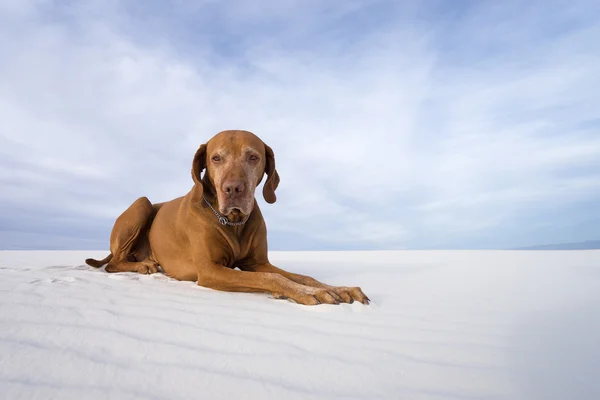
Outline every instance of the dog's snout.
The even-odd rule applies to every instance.
[[[234,196],[239,195],[244,193],[246,186],[243,180],[228,180],[223,183],[222,188],[223,192],[229,196]]]

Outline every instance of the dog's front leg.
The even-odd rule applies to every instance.
[[[369,304],[370,299],[365,295],[360,287],[331,286],[321,282],[309,276],[289,272],[268,263],[247,267],[242,267],[243,270],[252,271],[263,273],[273,273],[278,274],[290,280],[299,284],[316,288],[326,289],[331,292],[335,293],[340,302],[353,303],[354,301],[358,301],[364,304]]]
[[[303,285],[287,278],[278,273],[266,272],[253,272],[236,270],[217,264],[212,264],[204,266],[198,274],[198,285],[217,290],[231,292],[259,292],[270,293],[275,297],[284,298],[288,298],[298,303],[306,305],[327,304],[339,304],[340,300],[336,293],[326,288],[319,288]]]

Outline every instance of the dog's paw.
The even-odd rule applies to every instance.
[[[140,263],[139,268],[138,266],[137,272],[141,274],[153,274],[158,272],[158,264],[154,262],[142,262],[144,263]]]
[[[287,297],[297,303],[305,305],[334,304],[340,304],[344,300],[333,291],[327,288],[318,288],[305,286],[303,289],[293,293],[288,296]]]
[[[327,289],[337,294],[345,303],[353,303],[354,301],[358,301],[365,305],[369,304],[370,300],[364,293],[360,287],[331,286]]]

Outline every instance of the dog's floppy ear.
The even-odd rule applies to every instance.
[[[195,154],[192,165],[191,174],[194,182],[193,195],[193,201],[201,201],[204,189],[201,177],[202,172],[206,167],[206,144],[202,144],[198,149]]]
[[[275,167],[275,161],[274,154],[273,150],[269,146],[265,144],[266,163],[265,168],[265,172],[267,175],[267,179],[263,187],[263,196],[266,201],[271,204],[275,202],[276,198],[275,191],[279,184],[280,178],[277,171]]]

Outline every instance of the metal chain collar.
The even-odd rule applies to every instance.
[[[227,217],[222,215],[216,210],[215,210],[205,197],[203,195],[203,198],[206,203],[210,208],[218,219],[219,223],[222,225],[236,226],[240,226],[245,224],[249,218],[250,215],[246,216],[246,217],[243,221],[237,222],[230,222]]]

